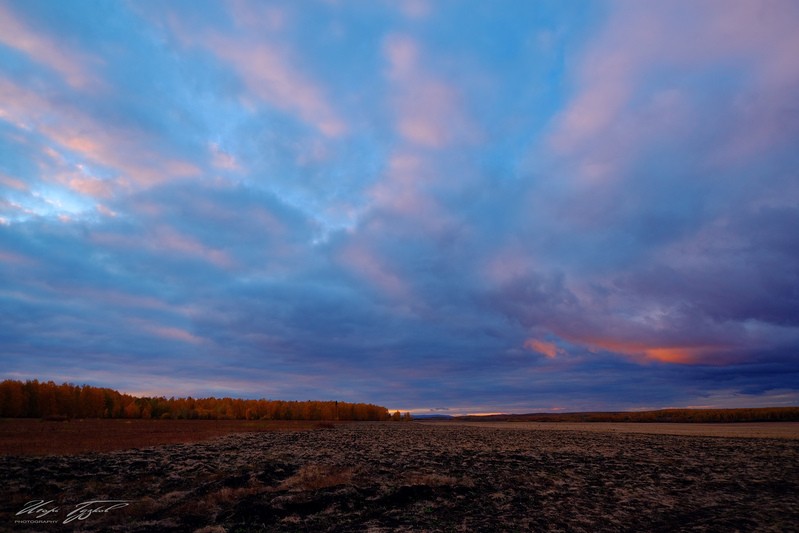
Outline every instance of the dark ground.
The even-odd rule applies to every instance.
[[[247,532],[262,531],[796,531],[799,523],[799,441],[522,429],[410,423],[359,423],[309,431],[256,433],[224,436],[205,442],[70,456],[0,456],[0,480],[4,489],[0,530],[15,531]],[[127,506],[62,524],[77,504],[92,500],[126,500]],[[16,515],[28,501],[54,500],[46,506],[59,508],[41,520],[56,520],[56,524],[22,524],[15,521],[37,519],[36,514]]]
[[[330,426],[331,422],[264,420],[251,421],[241,420],[162,420],[140,419],[84,419],[55,422],[29,418],[25,419],[0,419],[0,455],[72,455],[91,452],[102,452],[171,444],[198,442],[233,433],[271,431],[288,431],[309,430],[322,425]]]

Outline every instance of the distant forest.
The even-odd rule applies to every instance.
[[[799,421],[799,407],[769,407],[765,408],[705,409],[667,409],[650,411],[630,412],[594,412],[558,413],[514,414],[453,417],[460,420],[485,421],[551,422],[633,422],[690,423],[751,422],[782,421]]]
[[[410,414],[391,413],[384,407],[371,404],[328,401],[306,401],[250,400],[227,398],[192,398],[136,397],[111,389],[65,383],[60,385],[51,382],[5,380],[0,383],[0,418],[42,418],[47,419],[102,418],[189,419],[284,420],[340,420],[363,421],[410,420]]]

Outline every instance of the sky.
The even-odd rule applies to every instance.
[[[411,0],[399,1],[0,1],[0,379],[35,379],[103,386],[142,395],[365,401],[416,413],[489,413],[799,405],[799,3],[792,0],[642,1]]]

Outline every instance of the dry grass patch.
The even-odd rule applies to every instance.
[[[266,487],[262,486],[255,485],[251,486],[234,488],[232,487],[224,487],[203,497],[200,501],[201,504],[209,508],[215,508],[224,507],[245,497],[263,493],[266,492]]]
[[[351,484],[355,473],[355,469],[321,464],[311,464],[303,466],[292,476],[283,481],[280,485],[280,489],[297,492],[318,490],[330,487]]]
[[[427,471],[406,472],[400,479],[399,485],[404,486],[424,486],[433,488],[438,487],[462,487],[471,488],[475,487],[475,482],[470,476],[455,476]]]
[[[418,486],[438,487],[449,486],[454,486],[459,484],[459,480],[454,477],[440,474],[430,473],[422,473],[417,472],[406,474],[404,478],[405,485]]]

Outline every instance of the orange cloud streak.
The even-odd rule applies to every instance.
[[[558,352],[557,346],[553,343],[546,342],[531,338],[525,341],[523,346],[527,349],[536,352],[549,358],[554,358]]]
[[[644,359],[677,364],[699,364],[717,361],[717,356],[725,352],[729,348],[721,345],[695,345],[691,346],[677,345],[673,346],[653,345],[642,342],[634,342],[605,339],[576,340],[574,341],[595,350],[600,349]]]

